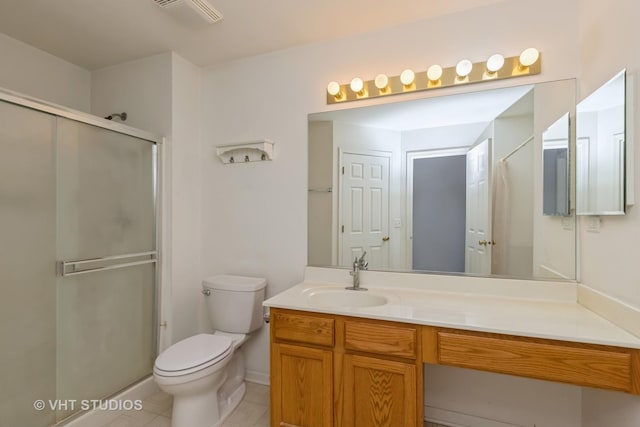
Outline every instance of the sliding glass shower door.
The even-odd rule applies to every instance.
[[[68,118],[0,101],[0,291],[0,339],[3,343],[0,356],[0,427],[28,426],[33,427],[49,426],[82,409],[81,402],[106,398],[151,374],[156,351],[156,208],[157,150],[155,142]]]
[[[57,398],[65,400],[102,399],[151,373],[155,354],[154,326],[155,242],[155,145],[133,137],[59,117],[57,125],[57,250],[60,272],[57,283]],[[58,419],[69,414],[70,408],[59,410]]]

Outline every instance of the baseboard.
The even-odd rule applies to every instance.
[[[74,416],[57,424],[56,427],[92,427],[105,425],[120,415],[122,411],[95,410],[91,410]],[[143,400],[152,395],[160,391],[152,376],[149,376],[125,390],[109,398],[108,400],[116,400],[120,401],[129,400]]]
[[[425,405],[424,410],[424,420],[433,423],[440,424],[452,427],[526,427],[519,424],[506,423],[504,422],[462,413],[439,408],[432,407]]]
[[[270,378],[268,373],[258,372],[260,371],[247,370],[245,376],[245,380],[249,382],[265,385],[270,385]]]
[[[587,286],[580,284],[578,286],[578,303],[630,333],[640,338],[640,309],[627,304],[619,300]]]

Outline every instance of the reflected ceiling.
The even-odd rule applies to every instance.
[[[467,93],[456,95],[429,98],[405,102],[399,102],[361,108],[355,108],[314,114],[309,116],[310,121],[331,121],[336,120],[340,122],[363,126],[368,126],[399,131],[449,126],[471,123],[490,122],[510,107],[519,99],[532,89],[531,85]]]

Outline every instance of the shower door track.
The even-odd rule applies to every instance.
[[[108,120],[80,111],[71,109],[55,104],[44,101],[2,88],[0,88],[0,101],[4,101],[13,104],[22,106],[34,110],[47,113],[102,128],[134,137],[158,144],[162,143],[163,138],[153,133]]]

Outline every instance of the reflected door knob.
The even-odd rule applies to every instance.
[[[384,236],[383,238],[382,236],[382,241],[383,241],[385,242],[390,240],[390,237],[388,236]]]
[[[489,242],[488,242],[485,240],[481,240],[477,242],[479,243],[478,244],[482,246],[486,246]]]

